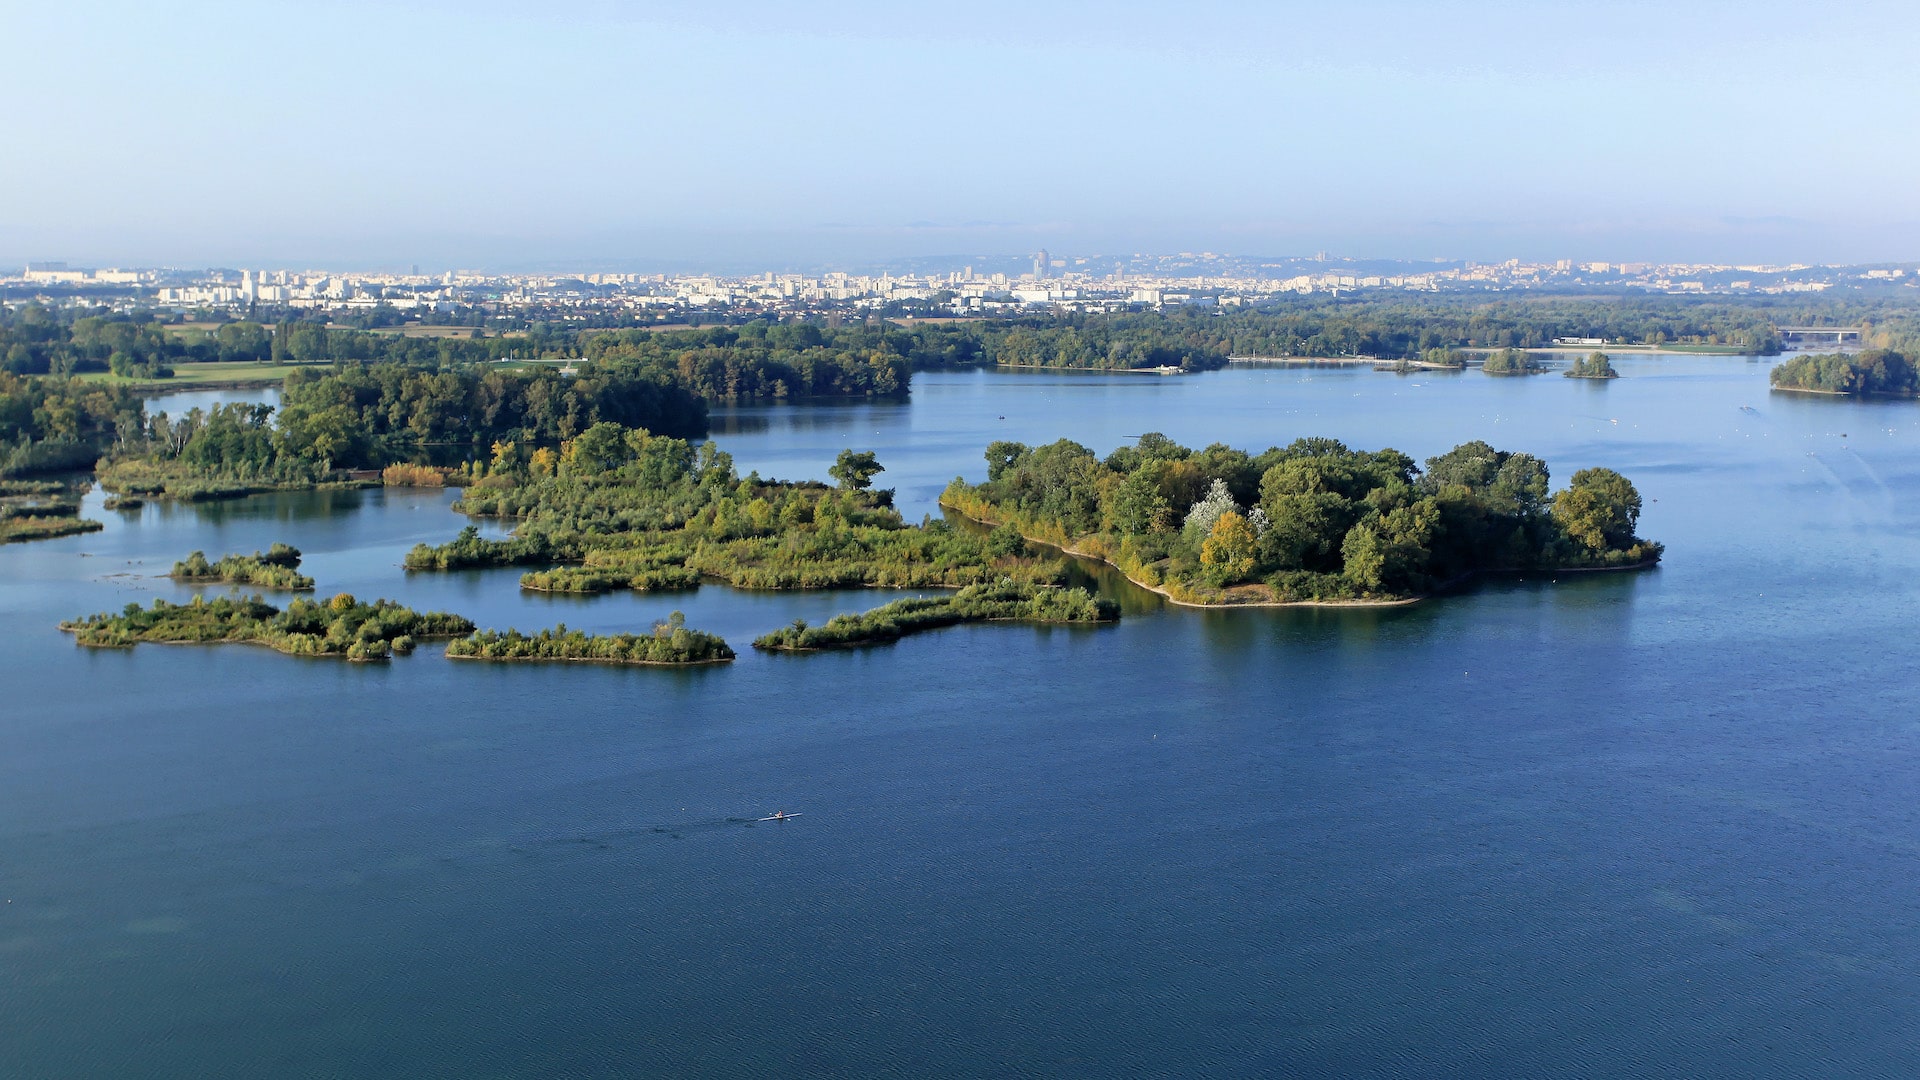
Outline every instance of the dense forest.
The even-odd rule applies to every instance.
[[[192,411],[176,420],[161,412],[148,419],[138,440],[122,440],[101,466],[101,480],[111,491],[188,497],[241,493],[266,487],[316,483],[342,470],[369,470],[439,450],[462,458],[479,453],[502,463],[524,460],[537,471],[557,459],[557,447],[599,422],[697,436],[706,430],[706,404],[684,390],[649,377],[593,372],[570,378],[553,371],[521,372],[473,368],[437,370],[387,365],[292,370],[287,378],[277,418],[268,406],[237,404]]]
[[[140,395],[125,387],[73,382],[69,380],[22,377],[0,371],[0,478],[64,469],[88,468],[108,448],[121,440],[141,438],[145,423]]]
[[[1857,354],[1827,354],[1796,357],[1774,368],[1769,375],[1774,388],[1839,394],[1882,395],[1920,395],[1920,372],[1904,353],[1885,349],[1874,349]]]
[[[994,442],[987,450],[988,480],[976,486],[957,479],[942,496],[943,503],[976,520],[1013,527],[1029,538],[1065,546],[1112,563],[1133,579],[1187,603],[1231,603],[1400,598],[1422,595],[1483,570],[1640,566],[1658,559],[1662,548],[1635,536],[1642,500],[1628,479],[1608,469],[1581,469],[1567,488],[1550,496],[1548,469],[1539,459],[1473,441],[1427,461],[1424,470],[1397,450],[1355,451],[1332,439],[1305,439],[1255,455],[1219,444],[1195,452],[1153,433],[1103,459],[1067,440],[1036,448],[1013,442]]]

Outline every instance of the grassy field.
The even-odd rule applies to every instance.
[[[372,328],[366,332],[371,333],[416,338],[436,339],[441,338],[472,338],[475,327],[406,324],[401,326]],[[352,327],[329,323],[328,329],[353,329]],[[491,336],[513,336],[509,334],[497,334]]]
[[[1657,346],[1657,351],[1675,353],[1711,355],[1748,355],[1752,350],[1740,346],[1713,344],[1670,344]]]
[[[75,375],[76,380],[114,385],[132,385],[146,390],[189,389],[197,386],[250,385],[271,385],[281,382],[293,364],[273,364],[237,363],[182,363],[175,366],[175,374],[171,379],[155,380],[127,378],[104,372],[88,372]]]

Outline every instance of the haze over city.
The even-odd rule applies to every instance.
[[[749,270],[959,253],[1219,251],[1412,259],[1871,262],[1910,259],[1920,238],[1919,149],[1903,138],[1920,83],[1909,59],[1920,17],[1908,4],[1590,4],[1573,11],[1528,4],[974,4],[955,6],[734,4],[719,13],[695,4],[413,3],[0,5],[0,28],[11,45],[10,169],[0,170],[0,260],[107,265],[290,265]]]

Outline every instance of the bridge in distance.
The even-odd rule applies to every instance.
[[[1775,327],[1777,333],[1785,340],[1829,337],[1837,344],[1845,343],[1850,337],[1855,344],[1862,341],[1863,328],[1855,327],[1783,326]]]

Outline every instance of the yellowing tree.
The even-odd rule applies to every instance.
[[[1213,584],[1223,586],[1243,580],[1252,572],[1255,563],[1257,537],[1248,520],[1236,510],[1227,510],[1219,514],[1201,548],[1201,562]]]

